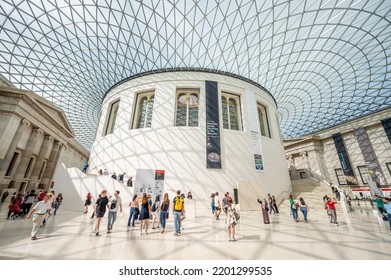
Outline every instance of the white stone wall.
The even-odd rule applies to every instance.
[[[268,94],[257,87],[243,81],[228,77],[215,74],[190,72],[180,72],[149,75],[123,83],[109,93],[103,102],[102,113],[97,132],[97,136],[91,151],[90,162],[90,168],[94,170],[105,169],[117,173],[126,172],[128,176],[136,177],[136,169],[166,169],[165,188],[170,191],[180,189],[186,192],[191,191],[195,197],[205,201],[205,205],[209,205],[209,197],[212,192],[233,192],[233,187],[238,187],[240,197],[247,198],[247,192],[254,201],[248,202],[248,208],[259,209],[256,199],[257,195],[270,192],[278,197],[281,193],[289,191],[290,185],[289,176],[286,168],[285,155],[279,134],[276,118],[276,106],[272,98]],[[222,118],[220,113],[221,129],[222,169],[216,170],[206,168],[205,105],[205,80],[218,81],[218,92],[224,91],[240,95],[243,131],[232,131],[222,129]],[[265,172],[256,172],[253,166],[253,160],[251,138],[249,128],[245,96],[245,88],[253,91],[256,95],[256,100],[268,107],[270,127],[272,139],[261,137],[264,158]],[[200,89],[199,127],[174,127],[177,87],[196,87]],[[152,128],[140,129],[130,129],[134,112],[136,93],[154,89],[155,97]],[[119,109],[114,132],[103,137],[103,133],[110,104],[120,98]],[[244,203],[240,201],[243,210]]]
[[[81,152],[72,146],[71,142],[65,147],[63,147],[59,158],[58,163],[64,163],[67,168],[74,167],[81,169],[83,168],[84,163],[88,161],[88,155],[85,151]]]

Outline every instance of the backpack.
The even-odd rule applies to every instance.
[[[177,211],[182,211],[182,209],[184,201],[182,197],[175,197],[174,202],[174,209]]]

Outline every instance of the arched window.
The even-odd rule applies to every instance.
[[[199,90],[189,89],[178,89],[177,92],[177,102],[176,115],[175,126],[181,126],[198,127],[198,121],[199,99]]]
[[[142,93],[138,94],[137,99],[137,104],[136,108],[137,108],[135,115],[135,120],[136,120],[133,125],[133,128],[147,128],[151,127],[153,114],[154,96],[154,92],[149,92],[147,93]]]
[[[267,114],[266,107],[258,103],[257,106],[258,115],[259,119],[260,129],[261,135],[267,137],[271,138],[270,133],[269,127]]]
[[[223,92],[222,93],[222,104],[223,124],[223,128],[225,129],[236,130],[242,130],[241,126],[240,117],[240,98],[239,96]]]
[[[115,126],[116,119],[118,111],[119,105],[119,100],[118,100],[114,102],[110,105],[110,106],[106,128],[104,134],[105,135],[107,135],[113,133]]]

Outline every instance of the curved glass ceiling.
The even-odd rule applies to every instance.
[[[18,87],[31,90],[60,106],[68,116],[76,134],[76,140],[89,149],[94,138],[103,96],[108,89],[119,81],[139,73],[161,69],[183,67],[215,69],[242,76],[260,84],[270,91],[277,101],[282,118],[281,128],[285,138],[303,135],[391,105],[390,61],[391,57],[391,1],[360,0],[350,1],[276,0],[272,1],[220,0],[169,0],[117,1],[79,0],[17,1],[1,0],[0,11],[0,73]]]

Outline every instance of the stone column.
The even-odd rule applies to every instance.
[[[11,114],[0,113],[0,169],[1,169],[8,152],[18,131],[21,121],[21,119]]]
[[[58,160],[61,153],[62,148],[63,144],[59,141],[55,141],[54,145],[52,150],[42,179],[41,182],[45,187],[46,191],[49,188]]]
[[[30,183],[28,187],[29,190],[37,188],[39,183],[42,179],[47,165],[47,161],[48,161],[54,144],[54,140],[53,136],[45,135],[40,149],[37,153],[38,156],[30,177]],[[42,174],[40,180],[39,179],[39,175],[41,172],[42,169]],[[45,166],[44,167],[44,162],[46,162]]]
[[[7,171],[15,152],[18,148],[21,153],[25,149],[32,130],[31,124],[28,120],[24,119],[21,122],[8,150],[4,161],[3,166],[0,172],[0,180],[1,178],[0,188],[7,188],[8,184],[12,181],[16,170],[20,162],[21,154],[19,155],[17,161],[15,162],[13,170],[10,176],[4,177]]]
[[[18,189],[22,183],[22,181],[30,177],[31,172],[36,164],[36,158],[41,148],[44,138],[44,131],[38,128],[34,128],[32,132],[25,149],[22,155],[20,164],[19,164],[14,176],[16,182],[15,187]],[[29,174],[25,177],[27,169],[29,167]],[[34,159],[31,163],[30,161],[33,156]]]

